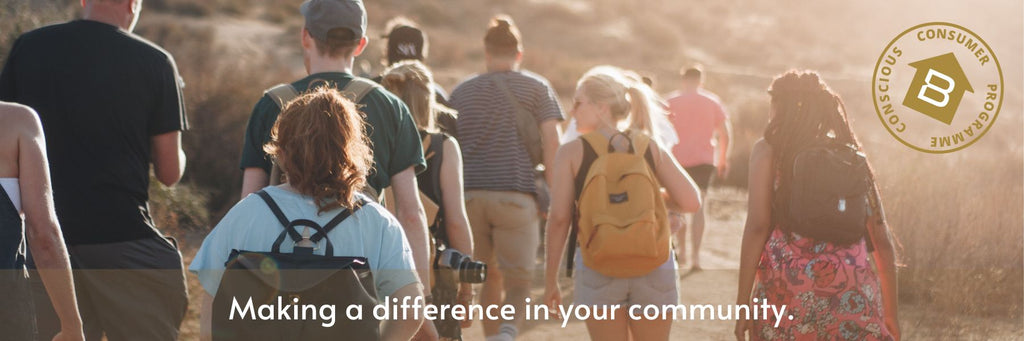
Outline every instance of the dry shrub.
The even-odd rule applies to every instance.
[[[51,24],[61,23],[76,17],[79,10],[78,2],[73,3],[34,1],[0,0],[0,66],[4,63],[15,40],[22,34],[28,31]]]
[[[245,129],[253,107],[262,95],[263,90],[276,83],[290,81],[293,77],[288,73],[286,65],[274,60],[273,54],[257,55],[229,55],[217,41],[213,29],[209,27],[183,25],[175,21],[162,20],[140,23],[139,34],[152,40],[166,49],[175,57],[181,75],[185,81],[185,101],[191,129],[183,134],[183,147],[188,157],[188,164],[183,181],[204,189],[209,202],[208,207],[212,217],[217,219],[238,200],[241,181],[241,172],[238,167]],[[277,69],[267,65],[281,65]]]
[[[878,172],[890,224],[903,245],[902,260],[907,265],[900,273],[901,297],[913,302],[933,307],[943,311],[1019,318],[1024,298],[1024,267],[1020,207],[1024,206],[1024,196],[1021,185],[1024,161],[1019,153],[1004,154],[982,149],[969,149],[945,157],[903,152],[898,166],[886,161],[893,158],[873,157]]]

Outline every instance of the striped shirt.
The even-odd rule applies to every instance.
[[[505,71],[472,76],[457,86],[452,93],[449,101],[459,113],[457,121],[458,140],[463,151],[465,188],[501,191],[516,191],[535,194],[535,174],[526,151],[517,134],[515,119],[515,107],[498,85],[495,79],[499,77],[503,78],[513,94],[524,109],[534,114],[538,124],[548,120],[564,120],[564,115],[556,94],[545,78],[527,71]]]

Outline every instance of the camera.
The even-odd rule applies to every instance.
[[[438,269],[452,269],[456,271],[456,277],[459,282],[468,283],[483,283],[486,279],[487,266],[484,262],[474,261],[468,256],[453,248],[438,249],[438,251],[435,262]]]

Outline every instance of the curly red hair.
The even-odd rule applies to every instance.
[[[352,102],[344,97],[334,88],[318,87],[288,103],[279,116],[271,132],[271,140],[264,148],[266,152],[276,158],[290,185],[299,192],[313,197],[320,213],[343,207],[350,208],[356,205],[355,194],[366,186],[366,177],[372,165],[372,151],[363,130],[364,118]]]

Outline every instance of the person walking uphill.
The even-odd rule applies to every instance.
[[[557,125],[564,117],[555,92],[544,78],[519,68],[523,53],[522,40],[518,29],[508,16],[497,16],[492,19],[484,39],[487,72],[467,79],[453,90],[450,101],[459,114],[457,121],[458,139],[464,150],[465,170],[466,206],[475,245],[475,258],[491,265],[481,295],[481,305],[508,304],[516,307],[516,321],[483,321],[485,336],[495,339],[513,339],[518,332],[518,323],[524,318],[523,309],[532,278],[539,239],[539,216],[535,193],[535,164],[551,165],[558,147],[559,135]],[[502,285],[506,298],[501,303]],[[550,184],[551,173],[544,175]]]
[[[416,174],[424,170],[426,166],[417,129],[406,105],[398,98],[370,80],[352,76],[353,59],[363,52],[369,42],[366,33],[367,19],[363,2],[358,0],[308,0],[301,5],[300,10],[306,21],[301,33],[301,44],[308,77],[269,89],[255,105],[246,130],[240,165],[244,172],[241,197],[245,197],[268,185],[278,183],[280,178],[272,179],[271,175],[276,173],[271,159],[262,148],[270,139],[270,132],[282,108],[291,98],[318,86],[325,85],[338,88],[355,102],[365,115],[366,124],[364,128],[372,146],[373,166],[367,178],[368,193],[382,193],[385,188],[393,186],[398,218],[410,243],[420,278],[428,278],[429,268],[426,219],[417,191]],[[423,324],[429,329],[433,324]]]
[[[735,327],[735,339],[770,340],[899,340],[895,241],[887,224],[873,172],[849,123],[843,101],[813,72],[790,71],[774,79],[768,92],[771,97],[769,120],[762,139],[753,146],[750,163],[748,213],[743,237],[736,304],[756,304],[785,305],[792,316],[778,320],[738,320]]]
[[[83,19],[42,28],[23,34],[14,44],[0,77],[0,99],[26,104],[38,112],[46,138],[56,211],[76,272],[74,278],[86,339],[99,340],[105,335],[108,340],[176,340],[188,303],[181,256],[174,241],[164,237],[155,227],[149,213],[148,198],[151,163],[157,180],[168,187],[180,180],[186,163],[179,136],[187,127],[181,89],[183,85],[171,55],[154,44],[131,33],[141,11],[142,0],[84,0]],[[41,339],[52,337],[59,328],[46,297],[36,297]]]
[[[720,179],[724,178],[728,171],[728,153],[731,136],[729,119],[718,97],[703,88],[704,75],[701,66],[694,66],[687,69],[681,73],[682,79],[680,91],[673,94],[668,101],[671,122],[679,138],[679,143],[672,148],[672,153],[700,188],[702,197],[706,197],[712,177],[716,175]],[[692,216],[692,236],[691,263],[694,270],[701,270],[699,251],[705,229],[706,211],[704,206]],[[681,255],[685,257],[687,225],[683,214],[672,209],[672,221]]]
[[[60,331],[52,340],[84,340],[80,315],[78,310],[69,257],[54,210],[43,132],[38,116],[30,107],[0,101],[0,289],[0,324],[3,338],[13,340],[36,340],[36,320],[31,291],[25,267],[24,241],[33,248],[34,260],[49,297],[60,320]]]
[[[554,177],[551,206],[547,225],[544,302],[554,311],[559,311],[562,299],[558,281],[559,269],[567,239],[575,257],[568,258],[576,274],[574,296],[577,305],[599,306],[668,305],[678,304],[677,277],[675,258],[671,256],[670,231],[660,189],[663,185],[670,197],[678,202],[682,210],[692,212],[700,207],[700,196],[693,182],[662,146],[643,129],[644,124],[634,124],[624,132],[617,129],[621,122],[649,122],[660,110],[646,85],[625,76],[624,70],[611,67],[596,67],[585,74],[578,82],[573,112],[581,137],[560,147],[552,171]],[[586,324],[592,340],[643,340],[668,340],[672,320],[626,320],[621,310],[615,319],[587,319]]]
[[[464,266],[460,264],[445,263],[443,259],[456,260],[467,259],[473,252],[472,234],[465,211],[461,152],[457,141],[446,134],[438,131],[437,120],[442,113],[454,111],[434,101],[433,76],[429,69],[419,61],[407,60],[396,63],[384,71],[382,81],[383,86],[407,103],[419,128],[429,169],[417,176],[422,200],[428,211],[432,213],[430,230],[435,246],[431,251],[435,252],[432,277],[433,289],[431,294],[435,305],[471,304],[473,296],[472,284],[480,281],[483,271],[477,266]],[[442,340],[462,340],[461,329],[471,325],[472,320],[458,321],[448,313],[433,321]],[[480,263],[469,263],[465,265],[477,265]]]
[[[387,46],[384,52],[383,63],[388,70],[400,62],[414,60],[425,64],[429,49],[429,43],[428,36],[420,29],[416,23],[405,17],[399,16],[388,21],[386,27],[387,35],[383,37],[387,40]],[[455,111],[446,111],[437,112],[436,123],[441,132],[456,137],[456,118]],[[447,94],[443,88],[435,82],[431,82],[430,86],[434,94],[434,102],[445,107],[450,107]],[[383,74],[372,79],[381,84]]]
[[[205,291],[201,313],[201,340],[283,340],[336,340],[341,339],[364,340],[409,340],[419,328],[423,316],[391,319],[382,324],[366,312],[365,319],[345,319],[344,308],[355,304],[375,305],[389,303],[385,299],[422,299],[422,288],[414,270],[410,246],[395,218],[361,191],[372,161],[361,118],[353,103],[331,88],[318,86],[287,105],[274,125],[271,142],[265,148],[275,156],[289,182],[266,187],[236,204],[207,236],[190,266]],[[229,321],[229,311],[235,295],[256,294],[259,301],[273,301],[275,296],[294,297],[296,305],[336,306],[330,317],[294,313],[283,319],[268,321],[245,317]],[[292,281],[269,281],[282,286],[266,288],[261,280],[232,265],[250,253],[269,251],[262,260],[280,260],[281,268],[263,269],[260,261],[255,262],[257,271],[276,271],[275,275]],[[347,277],[336,260],[345,257],[358,257],[361,266],[349,265]],[[304,236],[285,240],[287,230]],[[261,282],[256,287],[245,282]]]

